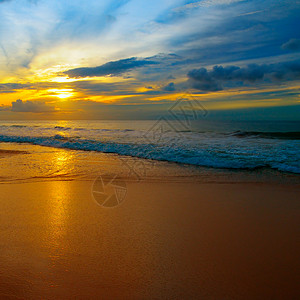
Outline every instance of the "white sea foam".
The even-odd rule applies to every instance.
[[[300,141],[298,132],[278,132],[240,131],[224,132],[209,130],[167,130],[163,131],[154,129],[149,130],[145,125],[126,128],[126,124],[115,126],[110,125],[105,128],[105,124],[93,123],[82,123],[70,122],[65,125],[57,125],[57,123],[25,124],[0,124],[0,142],[21,143],[27,143],[44,146],[77,150],[94,151],[139,157],[215,168],[250,169],[265,167],[287,172],[300,173]]]

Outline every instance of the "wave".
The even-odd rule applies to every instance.
[[[67,131],[73,130],[76,131],[88,131],[107,132],[129,132],[136,131],[133,129],[116,129],[96,128],[91,128],[73,127],[75,128],[62,126],[57,125],[52,127],[47,126],[45,127],[38,125],[22,125],[14,124],[12,125],[0,125],[0,128],[17,128],[15,129],[22,128],[29,128],[27,129],[36,128],[34,129],[38,128],[40,130],[48,130]]]
[[[156,145],[144,143],[137,144],[131,143],[103,142],[89,139],[85,139],[78,137],[67,137],[57,134],[50,137],[41,136],[43,137],[16,136],[0,135],[0,142],[19,143],[27,143],[36,145],[75,150],[92,151],[103,152],[155,160],[166,161],[199,166],[217,168],[240,169],[256,169],[265,167],[287,172],[300,174],[300,168],[299,161],[292,154],[296,153],[297,149],[293,149],[289,158],[283,160],[282,157],[287,155],[286,149],[275,152],[269,150],[261,153],[259,149],[249,149],[245,152],[246,147],[238,154],[236,148],[231,146],[223,149],[218,148],[211,146],[204,148],[193,148],[176,145]]]
[[[300,132],[268,132],[242,131],[236,131],[234,132],[229,134],[229,135],[241,138],[248,137],[256,137],[274,139],[280,139],[299,140],[300,138]]]
[[[55,126],[54,129],[65,130],[70,130],[73,128],[60,126]]]

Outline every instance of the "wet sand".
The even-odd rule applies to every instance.
[[[8,150],[0,149],[0,158],[7,157],[7,156],[11,156],[19,154],[27,154],[29,153],[25,151],[13,150]]]
[[[105,208],[97,205],[91,194],[92,181],[55,181],[0,185],[0,298],[9,299],[295,299],[299,298],[299,242],[299,186],[291,185],[241,183],[235,184],[200,184],[194,181],[173,182],[164,178],[163,182],[146,180],[141,182],[128,181],[126,198],[122,204],[113,208]]]

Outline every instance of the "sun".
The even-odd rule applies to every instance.
[[[49,88],[48,93],[50,93],[50,96],[56,97],[62,99],[64,99],[72,97],[74,94],[74,90],[72,89],[50,89]]]
[[[57,97],[61,99],[63,99],[71,97],[73,94],[71,93],[61,93],[63,94],[58,94]]]

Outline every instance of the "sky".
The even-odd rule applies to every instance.
[[[207,118],[263,120],[300,120],[300,30],[300,0],[273,1],[269,0],[209,0],[195,1],[173,0],[91,0],[87,1],[71,0],[0,0],[0,120],[49,119],[154,119],[167,114],[169,108],[179,99],[198,99],[207,112]]]

